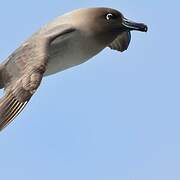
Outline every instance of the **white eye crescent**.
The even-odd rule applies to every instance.
[[[106,16],[106,19],[109,20],[114,19],[115,18],[113,14],[112,13],[108,13]]]

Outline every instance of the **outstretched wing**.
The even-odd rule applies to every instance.
[[[27,42],[24,44],[10,56],[8,60],[4,65],[3,76],[5,83],[5,95],[0,100],[0,131],[11,122],[22,110],[28,102],[33,94],[37,89],[41,81],[46,68],[47,61],[48,57],[47,50],[48,41],[44,38],[45,39],[38,39]]]
[[[3,66],[3,70],[1,74],[4,83],[5,89],[5,96],[0,99],[0,131],[5,127],[21,112],[39,86],[41,82],[44,72],[45,72],[48,59],[48,51],[49,47],[53,41],[57,38],[61,36],[63,37],[76,30],[70,25],[63,24],[55,27],[47,26],[38,33],[33,36],[11,55],[7,60]]]
[[[127,50],[128,47],[131,39],[131,33],[128,31],[126,31],[122,33],[118,36],[117,37],[109,46],[111,49],[123,52],[123,51]]]

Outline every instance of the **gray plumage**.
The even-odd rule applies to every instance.
[[[82,9],[73,11],[57,18],[43,27],[25,42],[0,65],[0,88],[5,88],[5,94],[0,101],[0,131],[6,126],[18,115],[28,102],[39,86],[43,77],[49,75],[59,72],[71,67],[81,64],[97,54],[106,47],[122,52],[128,48],[131,38],[130,31],[132,30],[147,31],[147,26],[140,23],[135,23],[124,18],[124,17],[119,11],[108,8],[90,8],[86,9]]]

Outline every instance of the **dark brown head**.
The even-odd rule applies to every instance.
[[[85,9],[82,9],[76,10],[64,15],[64,17],[67,17],[69,22],[76,27],[83,31],[88,35],[97,40],[97,42],[101,43],[105,46],[109,46],[113,49],[114,46],[110,46],[113,41],[117,39],[117,38],[121,40],[120,44],[123,43],[127,45],[130,42],[122,42],[125,41],[130,41],[130,31],[134,30],[138,31],[147,32],[148,29],[146,25],[141,23],[137,23],[129,20],[124,17],[120,12],[114,9],[108,8],[89,8]],[[128,48],[126,47],[122,47],[120,48],[114,48],[114,49],[122,51]],[[120,38],[118,38],[122,35],[124,35]]]

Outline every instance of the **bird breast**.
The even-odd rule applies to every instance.
[[[103,49],[100,45],[96,45],[98,44],[92,38],[83,36],[82,33],[78,32],[74,32],[66,37],[65,38],[59,37],[51,44],[49,51],[50,56],[48,62],[47,69],[44,76],[53,74],[64,70],[80,64],[86,61],[95,55]]]

